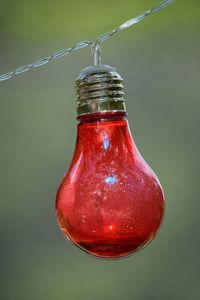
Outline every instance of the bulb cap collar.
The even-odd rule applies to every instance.
[[[119,112],[121,111],[126,112],[125,102],[124,97],[124,91],[123,80],[113,67],[108,66],[104,65],[96,66],[89,67],[83,70],[77,79],[76,82],[77,107],[77,115],[79,116],[87,114],[91,114],[101,112]]]

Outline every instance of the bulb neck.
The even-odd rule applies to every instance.
[[[125,102],[124,97],[124,91],[123,80],[113,67],[108,66],[104,65],[98,66],[92,66],[87,68],[83,70],[79,76],[76,81],[77,107],[77,116],[79,117],[85,115],[100,113],[107,113],[126,112]]]
[[[92,114],[86,114],[78,116],[77,115],[77,120],[78,120],[80,124],[90,123],[99,122],[110,121],[127,120],[127,114],[126,112],[122,112],[118,111],[120,112],[100,112]]]

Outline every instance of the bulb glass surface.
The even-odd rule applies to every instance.
[[[164,209],[164,198],[162,188],[157,177],[144,160],[140,154],[134,142],[129,129],[126,113],[122,112],[115,112],[113,113],[100,113],[89,115],[79,117],[77,140],[74,155],[70,167],[61,184],[57,193],[56,204],[56,213],[59,224],[64,234],[72,243],[91,255],[98,257],[114,259],[127,256],[142,248],[150,242],[154,237],[158,230],[162,220]]]

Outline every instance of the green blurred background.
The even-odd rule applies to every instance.
[[[0,261],[0,300],[62,300],[66,299],[79,300],[120,300],[173,299],[177,300],[200,299],[199,272],[199,250],[200,246],[199,223],[199,172],[200,168],[199,159],[200,61],[200,0],[177,0],[172,6],[154,15],[132,28],[122,32],[105,43],[102,48],[103,63],[114,65],[125,80],[127,105],[130,125],[135,141],[143,156],[159,177],[166,194],[166,214],[163,226],[154,242],[143,251],[127,259],[118,261],[102,261],[87,256],[74,248],[66,242],[56,223],[54,212],[54,199],[58,185],[69,165],[73,152],[76,136],[76,114],[74,82],[81,69],[92,63],[90,49],[86,48],[48,65],[0,83]],[[14,68],[31,62],[82,40],[95,39],[98,35],[111,29],[155,4],[152,0],[106,0],[97,1],[77,0],[73,1],[63,0],[0,0],[0,74],[9,71]]]

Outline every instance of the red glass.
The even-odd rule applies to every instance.
[[[153,239],[157,232],[162,220],[164,209],[164,198],[161,186],[157,177],[144,160],[138,151],[131,135],[125,113],[100,113],[98,114],[79,117],[77,140],[75,151],[71,165],[60,186],[57,194],[56,205],[57,218],[64,235],[74,244],[86,252],[97,257],[108,258],[118,258],[126,256],[142,248],[146,245]]]

